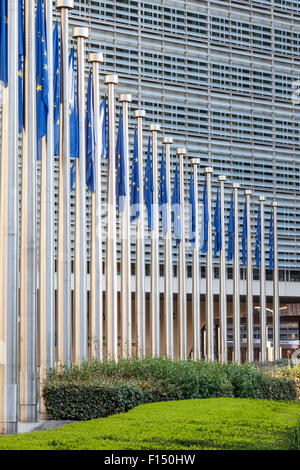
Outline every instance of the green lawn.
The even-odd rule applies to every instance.
[[[142,405],[127,413],[79,423],[75,423],[50,431],[43,431],[20,435],[0,437],[0,449],[95,449],[118,450],[141,449],[148,450],[152,449],[159,450],[187,449],[191,450],[202,449],[280,449],[299,448],[299,438],[300,402],[276,402],[272,401],[229,398],[218,398],[216,399],[190,400]]]

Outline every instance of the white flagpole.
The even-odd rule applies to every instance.
[[[278,244],[277,221],[277,211],[278,203],[275,201],[272,202],[273,214],[273,340],[274,360],[276,361],[280,359],[280,311],[279,288],[278,263]]]
[[[146,353],[146,321],[145,298],[145,264],[144,241],[145,237],[144,224],[144,196],[143,192],[144,180],[144,173],[143,164],[144,160],[143,151],[143,119],[145,118],[146,114],[144,110],[135,110],[134,115],[137,121],[138,156],[139,162],[139,216],[137,220],[136,237],[136,281],[135,304],[136,326],[136,353],[139,358],[143,358]]]
[[[0,323],[0,433],[13,433],[17,432],[18,411],[17,406],[18,384],[17,333],[18,305],[18,179],[18,151],[17,147],[18,137],[18,47],[17,35],[18,29],[18,3],[10,1],[8,7],[8,87],[3,89],[2,126],[1,178],[0,243],[1,264],[0,269],[0,304],[1,308]]]
[[[37,156],[36,141],[36,101],[35,27],[35,9],[34,2],[25,2],[25,59],[24,74],[25,86],[24,95],[25,117],[25,129],[23,133],[22,181],[21,230],[20,277],[20,421],[35,422],[37,418],[37,403],[36,342],[36,305],[36,175],[36,160]]]
[[[194,197],[195,199],[195,245],[193,251],[193,268],[192,291],[192,306],[193,328],[193,358],[196,362],[201,359],[201,335],[200,312],[200,280],[199,271],[200,267],[199,248],[199,228],[198,205],[198,165],[200,165],[200,158],[192,158],[191,163],[193,170]]]
[[[153,182],[153,210],[152,214],[153,220],[153,228],[151,234],[151,282],[150,305],[150,335],[151,353],[152,357],[159,356],[160,352],[160,298],[159,275],[159,223],[158,200],[158,169],[157,137],[157,133],[160,129],[159,124],[150,124],[150,130],[152,133],[152,160]]]
[[[95,136],[95,192],[91,194],[92,204],[91,239],[90,284],[90,304],[91,326],[90,330],[91,334],[91,358],[94,359],[102,360],[103,356],[103,329],[102,325],[103,313],[103,299],[102,250],[102,239],[101,208],[102,204],[101,197],[101,174],[100,135],[100,126],[99,111],[100,107],[99,76],[99,64],[103,63],[103,53],[89,53],[89,62],[92,63],[93,71],[93,88],[94,110]]]
[[[206,321],[206,333],[207,355],[207,360],[214,361],[214,316],[213,293],[213,281],[212,258],[212,232],[211,209],[211,176],[213,172],[213,167],[207,167],[204,171],[206,175],[207,201],[209,221],[208,222],[207,244],[206,263],[206,297],[205,301],[206,307],[205,311]]]
[[[234,360],[237,364],[241,362],[240,329],[240,268],[239,245],[239,226],[238,199],[238,190],[240,186],[237,182],[233,184],[234,206],[234,259],[233,282],[233,304],[234,344]]]
[[[106,331],[106,341],[107,359],[117,360],[118,354],[118,317],[117,294],[117,263],[116,240],[116,182],[115,157],[115,87],[118,83],[118,75],[106,75],[104,81],[108,86],[109,130],[109,151],[108,174],[108,186],[107,193],[108,203],[107,226],[106,264],[106,315],[105,319]]]
[[[173,324],[173,273],[172,254],[171,209],[171,195],[170,172],[170,147],[173,142],[173,138],[169,137],[164,137],[163,142],[165,146],[166,177],[167,202],[166,207],[167,229],[165,236],[165,269],[164,278],[165,282],[164,289],[164,317],[165,339],[165,356],[173,360],[174,356]]]
[[[61,137],[59,161],[59,210],[58,233],[57,304],[57,359],[60,364],[65,363],[69,364],[71,361],[71,251],[70,228],[70,135],[69,112],[69,56],[68,52],[69,16],[69,9],[73,9],[73,0],[56,0],[56,8],[61,10],[61,85],[62,98],[60,135]]]
[[[261,355],[260,361],[264,363],[267,359],[266,348],[266,295],[265,272],[265,240],[264,217],[264,208],[265,196],[259,196],[260,206],[260,217],[261,227],[260,250],[260,333]]]
[[[247,357],[247,361],[251,364],[254,360],[254,355],[253,332],[253,281],[252,258],[251,221],[250,206],[250,199],[252,192],[251,190],[245,190],[246,201],[247,219],[247,298],[246,302],[247,312],[247,348],[248,352]]]
[[[45,137],[43,140],[41,170],[41,184],[40,197],[41,209],[40,232],[40,255],[39,288],[40,295],[39,308],[40,334],[40,387],[39,391],[40,409],[41,414],[46,412],[42,396],[42,381],[45,377],[46,373],[54,364],[54,317],[55,313],[54,308],[54,126],[53,105],[54,101],[53,94],[53,25],[52,0],[46,0],[46,21],[47,47],[49,90],[48,94],[49,110],[47,124],[47,148]]]
[[[75,299],[74,306],[75,334],[74,351],[75,363],[79,365],[87,358],[87,276],[86,235],[86,140],[85,136],[86,132],[85,122],[86,116],[85,81],[84,40],[89,38],[89,30],[85,27],[75,27],[72,38],[77,39],[77,66],[78,106],[79,128],[79,154],[76,160],[76,186],[75,209],[75,266]]]
[[[129,155],[128,132],[128,107],[132,100],[131,94],[120,94],[119,100],[122,104],[123,128],[124,148],[125,170],[126,171],[125,178],[126,195],[124,199],[124,206],[122,214],[122,243],[121,282],[121,354],[122,358],[131,358],[131,345],[132,341],[131,334],[131,256],[130,223],[130,205],[129,182]]]
[[[179,158],[179,174],[180,196],[180,207],[181,229],[181,240],[179,246],[179,285],[178,300],[179,322],[179,359],[184,360],[187,358],[187,318],[186,295],[186,270],[185,247],[185,239],[184,224],[185,218],[184,205],[184,158],[187,152],[185,148],[177,148],[177,155]]]
[[[226,282],[226,266],[225,231],[225,208],[224,185],[226,180],[226,176],[222,175],[218,177],[219,183],[220,193],[220,197],[221,239],[220,262],[219,285],[219,291],[220,289],[219,298],[219,308],[220,330],[220,360],[222,363],[227,362],[228,357],[227,340],[227,305]]]

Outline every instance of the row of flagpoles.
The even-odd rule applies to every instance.
[[[145,172],[143,165],[143,130],[144,110],[136,110],[132,170],[130,181],[128,118],[131,94],[120,94],[121,108],[118,131],[115,139],[115,96],[118,79],[117,75],[106,75],[104,81],[108,89],[108,99],[100,100],[100,65],[104,61],[101,53],[89,53],[90,70],[86,98],[85,93],[85,41],[90,34],[86,27],[74,27],[73,37],[77,44],[77,94],[74,73],[74,50],[69,54],[69,11],[73,6],[72,0],[57,0],[56,7],[61,11],[61,40],[57,23],[53,31],[52,1],[27,2],[18,1],[0,0],[0,79],[3,83],[1,189],[1,222],[0,245],[2,260],[0,275],[1,302],[0,345],[0,431],[12,432],[16,431],[18,395],[21,421],[35,421],[37,417],[37,371],[36,346],[38,340],[41,379],[55,363],[71,363],[73,345],[75,362],[79,364],[88,357],[88,335],[91,339],[90,358],[103,359],[103,336],[105,338],[107,358],[130,357],[132,353],[131,298],[131,250],[130,227],[133,222],[136,228],[136,282],[135,293],[136,353],[140,358],[146,355],[145,217],[151,234],[150,340],[150,355],[174,357],[172,240],[174,235],[179,254],[178,308],[179,316],[179,358],[187,359],[187,325],[184,162],[187,156],[185,148],[178,148],[173,192],[171,198],[170,161],[172,138],[164,136],[160,172],[158,168],[158,123],[150,126]],[[213,286],[213,228],[215,233],[214,256],[219,255],[220,271],[219,307],[220,329],[219,360],[227,361],[227,315],[224,176],[220,176],[214,218],[212,214],[212,168],[206,168],[202,202],[202,226],[200,231],[198,216],[198,176],[200,159],[192,158],[189,191],[189,239],[193,252],[192,308],[193,330],[193,359],[201,359],[200,292],[199,268],[200,252],[206,254],[205,337],[205,358],[215,360]],[[240,319],[240,277],[238,197],[239,184],[233,184],[228,227],[227,262],[233,261],[233,279],[234,361],[241,362]],[[242,237],[242,262],[247,268],[247,295],[248,361],[253,362],[253,321],[252,248],[250,214],[251,190],[246,190]],[[266,360],[266,315],[264,197],[260,197],[255,251],[256,266],[260,268],[260,299],[261,361]],[[274,358],[279,359],[279,300],[278,293],[277,204],[273,201],[269,235],[270,269],[274,271]],[[101,170],[103,157],[108,159],[107,188],[106,262],[106,280],[102,273],[103,234],[101,228]],[[164,246],[164,351],[160,350],[159,221],[161,215]],[[75,185],[74,311],[74,345],[72,341],[70,211],[70,195]],[[57,269],[57,287],[55,283],[54,218],[54,156],[59,156],[59,198]],[[92,203],[90,270],[90,333],[87,321],[87,224],[86,215],[87,189]],[[36,269],[36,238],[37,164],[41,167],[40,199],[39,276]],[[18,198],[18,130],[22,137],[22,200],[19,250]],[[118,318],[117,282],[117,215],[121,224],[121,271],[120,314]],[[20,360],[18,376],[18,315],[20,315]],[[120,354],[118,354],[118,323],[120,317],[121,337]],[[39,329],[37,333],[37,290],[39,294]],[[105,307],[102,303],[102,293],[105,289]],[[105,334],[103,330],[103,312],[105,312]],[[58,297],[55,306],[55,287]]]

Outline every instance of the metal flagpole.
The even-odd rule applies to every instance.
[[[273,239],[274,243],[273,250],[273,309],[273,340],[274,360],[276,361],[280,359],[280,311],[279,288],[278,265],[278,244],[277,221],[277,211],[278,203],[275,201],[272,202],[273,214]]]
[[[160,298],[159,275],[159,219],[158,196],[158,177],[157,162],[158,158],[157,147],[157,133],[160,129],[159,124],[150,124],[150,130],[152,133],[152,160],[153,182],[153,228],[151,234],[151,282],[150,305],[150,337],[151,353],[152,357],[159,356],[160,352]]]
[[[131,336],[131,260],[130,227],[130,208],[129,185],[129,155],[128,132],[128,103],[131,103],[132,99],[131,94],[120,94],[119,100],[122,104],[123,128],[124,148],[125,170],[125,187],[126,195],[124,199],[124,206],[122,214],[122,249],[121,276],[121,352],[122,358],[129,358],[131,355],[131,345],[132,341]]]
[[[233,313],[234,347],[234,360],[237,364],[241,362],[240,329],[240,272],[239,243],[239,239],[238,198],[238,190],[240,186],[237,182],[233,184],[234,206],[234,259],[233,282]]]
[[[108,209],[107,220],[107,234],[106,257],[106,314],[105,318],[106,330],[106,341],[107,359],[117,360],[118,350],[118,318],[117,295],[117,263],[116,240],[116,184],[115,159],[115,87],[118,83],[118,75],[106,75],[104,81],[108,86],[108,102],[109,124],[109,158],[107,200]]]
[[[62,130],[59,160],[59,210],[58,233],[58,257],[57,288],[57,355],[58,363],[70,363],[71,359],[71,253],[70,230],[70,136],[69,113],[69,63],[68,51],[69,9],[73,8],[73,0],[56,0],[56,8],[61,9],[61,64],[62,104],[61,117],[60,121]]]
[[[265,272],[265,240],[264,217],[264,208],[265,196],[259,196],[260,206],[260,219],[261,227],[260,250],[260,333],[261,355],[261,362],[265,362],[267,360],[266,349],[266,295]]]
[[[193,266],[192,295],[192,299],[193,331],[193,359],[196,361],[201,359],[201,336],[200,313],[200,281],[199,270],[200,266],[199,249],[199,228],[198,205],[198,165],[200,165],[200,158],[192,158],[191,163],[193,167],[193,181],[194,187],[195,209],[195,243],[193,251]]]
[[[247,361],[251,364],[254,360],[254,354],[253,331],[253,284],[252,261],[252,254],[251,231],[251,225],[250,202],[250,198],[253,190],[245,190],[246,201],[247,219],[247,298],[246,302],[247,316],[247,348],[248,352],[247,357]]]
[[[226,176],[222,175],[218,177],[219,183],[220,193],[220,197],[221,239],[220,261],[219,270],[220,268],[219,279],[219,309],[220,331],[220,360],[222,363],[227,362],[228,357],[227,340],[227,306],[226,283],[226,269],[225,226],[225,208],[224,185],[226,180]]]
[[[173,142],[173,138],[169,137],[164,137],[163,142],[165,146],[166,176],[167,203],[166,208],[167,228],[165,236],[165,269],[164,278],[165,282],[164,289],[164,317],[165,339],[165,356],[171,359],[175,358],[174,357],[173,323],[173,283],[172,260],[172,237],[171,226],[172,228],[171,219],[171,195],[170,172],[170,147]]]
[[[75,296],[74,308],[75,334],[74,351],[75,363],[79,365],[83,360],[87,359],[87,276],[86,233],[86,146],[85,113],[86,107],[84,75],[85,75],[84,56],[84,40],[89,38],[89,30],[85,27],[75,27],[73,33],[73,38],[77,40],[77,69],[78,105],[79,139],[79,154],[76,160],[76,185],[75,208],[75,273]]]
[[[55,313],[54,306],[54,116],[52,110],[54,100],[53,95],[53,25],[52,0],[46,0],[46,22],[48,69],[48,101],[50,104],[47,123],[47,148],[45,137],[43,141],[41,167],[41,179],[40,202],[41,206],[40,237],[40,255],[39,288],[40,295],[39,308],[40,334],[40,388],[39,392],[40,406],[40,413],[46,412],[42,398],[42,382],[47,372],[54,364],[54,317]],[[45,147],[47,154],[44,153]]]
[[[137,356],[140,358],[144,357],[146,353],[146,321],[145,298],[145,269],[144,236],[144,208],[143,177],[144,173],[143,164],[144,159],[143,154],[143,120],[147,113],[143,110],[136,110],[133,115],[137,120],[138,157],[139,159],[139,184],[140,188],[139,195],[139,216],[137,219],[137,228],[136,234],[137,238],[136,243],[136,281],[135,304],[136,326],[136,348]]]
[[[103,63],[103,53],[89,53],[89,62],[92,63],[93,71],[93,89],[94,111],[95,135],[95,192],[91,194],[92,204],[91,239],[91,250],[90,291],[91,339],[91,355],[92,359],[102,360],[103,356],[103,346],[102,342],[103,334],[102,322],[103,314],[102,296],[103,288],[102,263],[102,237],[101,214],[101,176],[100,133],[100,126],[99,111],[100,107],[99,98],[100,94],[99,89],[99,64]]]
[[[2,127],[1,176],[0,247],[1,260],[0,273],[1,310],[0,321],[0,433],[17,433],[18,412],[17,408],[18,382],[17,374],[18,370],[17,353],[18,286],[18,162],[18,151],[17,147],[18,137],[18,45],[17,37],[18,27],[18,2],[8,2],[8,88],[3,88]]]
[[[36,237],[36,160],[37,156],[36,129],[36,80],[35,47],[35,9],[34,2],[25,2],[25,58],[24,75],[25,85],[24,94],[25,116],[25,129],[23,133],[22,180],[21,231],[20,278],[20,421],[34,422],[37,420],[36,359]]]
[[[184,212],[184,158],[186,154],[186,148],[177,148],[177,155],[179,158],[179,175],[180,197],[180,215],[181,223],[180,227],[181,233],[181,238],[179,246],[179,281],[178,300],[179,322],[179,358],[183,360],[187,359],[187,318],[186,295],[186,288],[185,284],[186,280],[186,271],[185,248],[184,218],[185,213]]]
[[[208,214],[209,219],[208,222],[207,245],[206,262],[206,297],[205,301],[206,307],[205,311],[206,323],[206,333],[207,355],[207,359],[213,361],[214,359],[214,316],[213,293],[213,286],[212,257],[212,232],[211,209],[211,176],[213,171],[213,167],[207,167],[204,171],[206,175],[207,198]]]

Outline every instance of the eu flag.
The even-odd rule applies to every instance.
[[[58,27],[58,23],[56,22],[53,34],[53,67],[54,79],[53,84],[54,106],[54,155],[57,156],[59,155],[59,145],[60,113],[60,61],[59,42]]]
[[[72,191],[73,189],[76,177],[76,161],[75,159],[71,167],[70,174],[70,190]]]
[[[139,184],[139,171],[138,152],[137,129],[135,126],[134,137],[133,159],[132,170],[131,193],[131,199],[130,203],[131,209],[131,214],[130,219],[132,223],[139,216],[139,193],[140,189]]]
[[[126,170],[125,166],[124,145],[123,126],[122,111],[120,111],[119,121],[119,125],[117,138],[116,149],[116,202],[118,213],[118,215],[123,211],[124,207],[124,199],[126,195],[126,187],[125,180]]]
[[[209,214],[208,213],[207,193],[206,180],[205,181],[203,191],[203,201],[202,214],[201,235],[200,243],[201,251],[204,255],[207,251],[208,231]]]
[[[259,268],[260,266],[260,253],[261,235],[261,230],[260,213],[260,209],[258,206],[257,219],[257,225],[256,242],[255,251],[256,267]]]
[[[246,265],[246,251],[247,233],[247,203],[245,199],[244,208],[243,222],[242,241],[242,264],[245,265]]]
[[[189,224],[189,240],[191,244],[191,248],[194,249],[196,244],[196,214],[195,201],[194,186],[194,182],[193,173],[191,170],[190,177],[189,198],[189,209],[190,213]]]
[[[159,194],[158,196],[161,215],[162,221],[163,234],[165,235],[167,231],[167,201],[168,203],[167,194],[166,177],[165,162],[164,155],[164,151],[162,151],[162,155],[160,173],[160,179]]]
[[[24,54],[24,21],[23,4],[23,0],[18,0],[18,113],[19,133],[22,133],[23,121],[23,77],[22,58]]]
[[[176,162],[175,176],[174,181],[174,185],[171,203],[172,207],[172,219],[174,226],[174,233],[176,241],[176,246],[178,246],[181,241],[181,228],[180,205],[180,194],[179,179],[178,166]]]
[[[69,111],[70,117],[70,158],[78,158],[79,134],[79,122],[77,105],[76,96],[75,86],[74,71],[74,48],[72,48],[69,57],[69,90],[70,98],[69,96],[70,107]]]
[[[152,215],[153,193],[153,178],[152,169],[150,145],[150,136],[148,142],[148,147],[146,165],[145,171],[144,194],[144,200],[147,208],[148,214],[148,227],[151,231],[153,227],[152,222]]]
[[[37,159],[40,160],[41,156],[41,139],[46,135],[47,129],[48,101],[48,76],[47,53],[45,25],[45,20],[43,12],[43,4],[42,0],[38,0],[36,14],[36,110],[37,132]]]
[[[233,192],[231,196],[230,213],[229,217],[228,234],[228,245],[227,260],[228,262],[232,260],[233,256],[234,246],[234,218],[233,199]]]
[[[105,96],[100,105],[100,134],[99,138],[100,150],[100,158],[107,158],[107,149],[106,128],[107,119],[106,114],[106,101]]]
[[[220,253],[221,249],[221,218],[220,207],[220,203],[219,186],[217,189],[217,197],[215,210],[214,219],[215,236],[214,255],[216,257],[219,251]]]
[[[272,271],[274,267],[274,255],[273,250],[274,246],[273,231],[273,215],[271,211],[270,225],[269,230],[269,271]]]
[[[0,81],[3,82],[4,86],[7,86],[8,80],[8,9],[7,0],[0,0]]]
[[[86,185],[92,194],[95,190],[95,134],[94,118],[93,103],[93,97],[92,80],[91,71],[90,71],[88,80],[87,99],[86,127]]]

